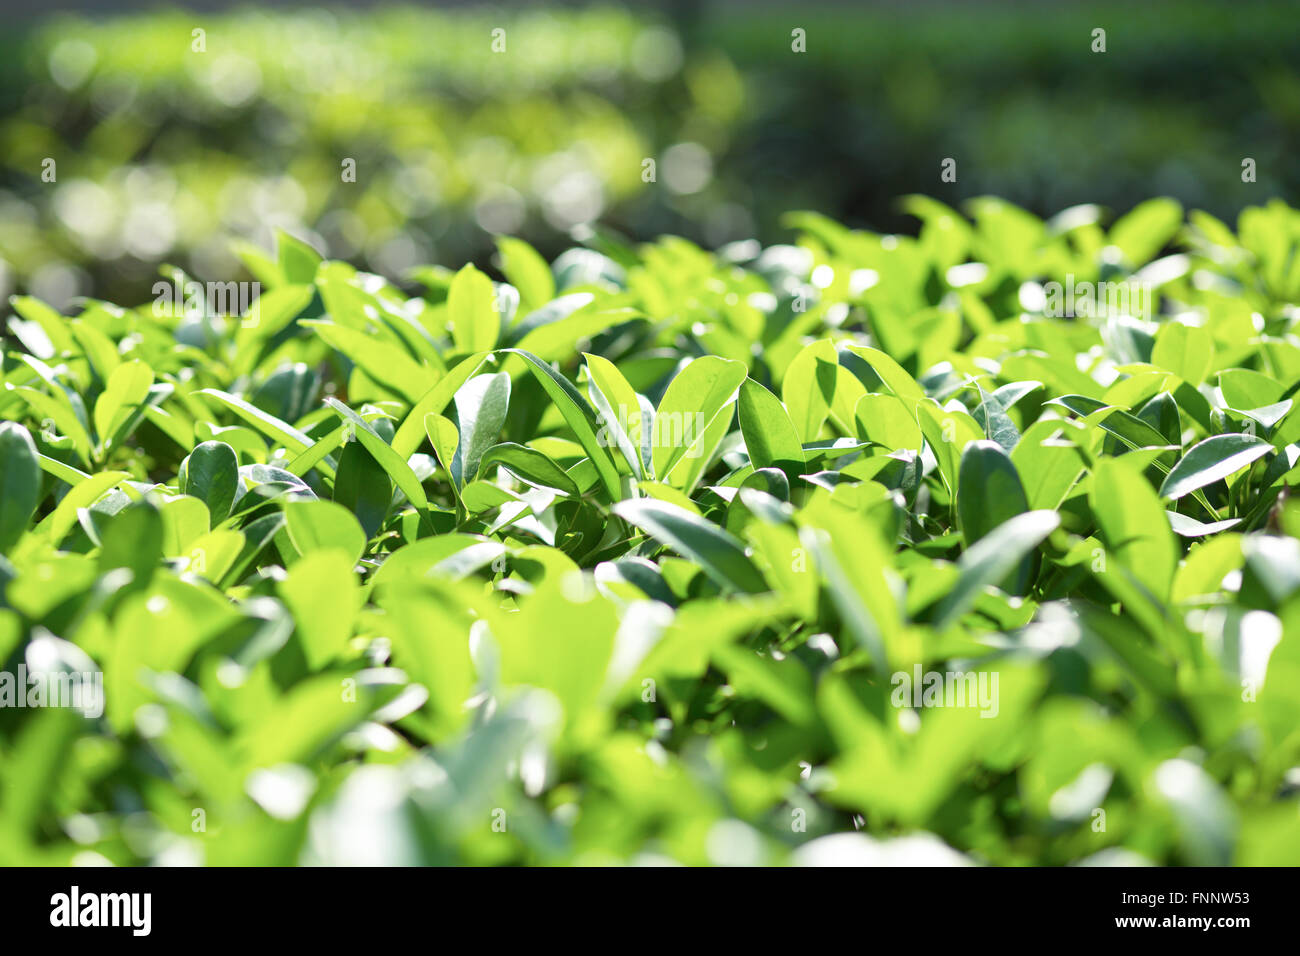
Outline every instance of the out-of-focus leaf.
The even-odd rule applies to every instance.
[[[40,498],[41,472],[37,459],[37,452],[30,435],[24,427],[14,422],[2,422],[0,426],[0,552],[7,553],[23,534]]]

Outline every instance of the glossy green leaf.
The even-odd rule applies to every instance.
[[[1246,434],[1223,434],[1210,437],[1192,447],[1172,468],[1161,486],[1160,497],[1175,500],[1239,471],[1275,449],[1272,445],[1262,439]]]
[[[198,444],[182,464],[178,477],[179,490],[184,494],[192,495],[207,504],[213,525],[225,520],[229,514],[240,492],[238,458],[233,448],[224,442],[210,441]]]
[[[535,449],[509,442],[493,445],[484,453],[480,461],[479,472],[485,472],[491,464],[499,464],[517,477],[533,485],[553,489],[571,496],[579,495],[578,488],[571,477],[548,456]]]
[[[354,426],[357,439],[384,469],[411,502],[422,510],[428,507],[427,498],[417,477],[410,467],[374,429],[370,424],[354,411],[335,399],[330,398],[325,401],[342,419]]]
[[[968,548],[1017,515],[1030,510],[1027,498],[1014,464],[1001,446],[994,442],[983,440],[969,443],[963,451],[960,464],[958,501],[961,526]],[[1033,562],[1025,560],[1019,564],[1013,580],[1006,589],[1012,594],[1023,594],[1028,584]]]
[[[781,384],[781,396],[801,443],[815,440],[831,409],[838,377],[838,359],[833,342],[829,339],[823,339],[808,346],[798,353],[787,369]]]
[[[41,470],[38,464],[36,449],[30,435],[24,427],[14,422],[2,422],[0,426],[0,552],[7,553],[24,533],[41,497]]]
[[[600,425],[595,412],[572,384],[538,357],[516,348],[508,351],[521,357],[556,407],[594,464],[606,493],[613,499],[619,498],[619,480],[617,470],[607,448],[598,438]]]
[[[473,377],[457,392],[454,398],[457,414],[459,442],[451,468],[453,478],[461,487],[478,476],[480,459],[486,450],[496,443],[500,431],[506,420],[510,398],[510,377],[504,373]]]
[[[755,468],[775,467],[783,471],[792,481],[803,473],[806,463],[798,433],[783,405],[771,392],[752,379],[746,379],[741,386],[738,404],[738,418],[750,458]]]
[[[699,563],[702,569],[724,589],[755,593],[767,590],[761,575],[747,556],[741,543],[709,522],[666,502],[647,499],[621,501],[613,506],[614,513],[645,531],[658,541]]]
[[[655,477],[664,477],[696,438],[702,434],[714,417],[733,396],[747,377],[742,363],[714,356],[706,356],[689,362],[671,381],[655,411],[652,458]]]

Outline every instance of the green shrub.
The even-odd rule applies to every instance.
[[[537,863],[674,860],[690,863],[870,861],[1293,863],[1300,857],[1297,763],[1300,756],[1300,517],[1287,495],[1300,456],[1299,213],[1278,202],[1244,210],[1235,226],[1153,199],[1104,228],[1095,207],[1075,207],[1046,222],[993,197],[971,202],[969,219],[931,199],[910,197],[918,238],[851,231],[816,213],[790,215],[797,245],[734,244],[711,254],[677,237],[631,249],[600,233],[549,265],[522,241],[499,239],[500,281],[477,269],[418,268],[419,297],[281,235],[276,255],[240,250],[262,293],[242,316],[216,315],[184,296],[129,309],[93,300],[69,318],[30,298],[14,299],[0,395],[0,661],[39,688],[61,673],[102,674],[103,694],[71,707],[0,707],[0,857],[4,862]]]

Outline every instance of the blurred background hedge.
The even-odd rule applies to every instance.
[[[1300,39],[1293,2],[1130,2],[1094,3],[677,3],[631,7],[279,8],[264,6],[184,12],[123,9],[9,19],[0,44],[0,294],[29,290],[62,308],[75,294],[139,302],[167,262],[209,281],[240,276],[230,238],[267,244],[276,226],[307,236],[325,252],[395,278],[420,262],[489,261],[492,233],[521,234],[550,256],[570,243],[568,233],[598,221],[639,240],[670,232],[710,245],[752,236],[779,242],[783,211],[808,207],[857,225],[888,231],[911,229],[895,198],[920,191],[952,203],[991,192],[1044,215],[1086,201],[1121,211],[1158,193],[1231,219],[1244,204],[1300,194]],[[957,159],[957,183],[940,182],[940,163]],[[1092,53],[1092,30],[1106,29],[1107,53]],[[1256,160],[1258,182],[1242,183],[1241,162]],[[341,181],[343,160],[356,160],[356,183]],[[806,31],[807,53],[791,51],[795,28]],[[505,53],[491,50],[496,28],[505,29]],[[55,161],[56,181],[41,180],[46,159]],[[655,159],[655,183],[644,182],[645,159]],[[204,30],[204,53],[193,51],[195,28]]]

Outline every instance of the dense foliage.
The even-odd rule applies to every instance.
[[[0,395],[0,659],[35,674],[102,670],[106,707],[98,718],[64,708],[0,708],[0,857],[4,862],[471,863],[864,861],[1294,863],[1300,856],[1300,516],[1287,494],[1300,458],[1299,213],[1278,202],[1245,210],[1234,225],[1154,199],[1105,227],[1096,208],[1075,207],[1046,222],[995,198],[969,203],[970,220],[932,199],[911,197],[919,238],[850,231],[815,213],[792,214],[796,245],[737,243],[712,254],[676,237],[631,249],[599,234],[549,265],[522,241],[499,239],[498,273],[421,267],[417,297],[281,234],[275,254],[240,251],[262,294],[239,318],[176,301],[130,308],[89,300],[70,318],[29,297],[12,300]],[[901,675],[980,674],[980,707],[899,692]],[[1152,314],[1087,307],[1080,291],[1104,280],[1152,290]]]

